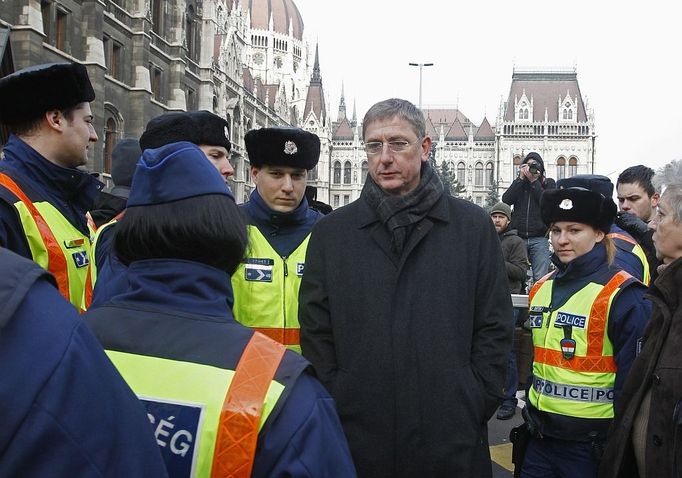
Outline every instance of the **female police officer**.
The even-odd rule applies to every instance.
[[[134,173],[126,214],[119,222],[113,241],[114,253],[128,267],[126,288],[98,307],[88,310],[87,320],[122,375],[144,403],[171,477],[246,476],[354,476],[355,472],[333,402],[320,383],[308,374],[306,360],[266,337],[234,322],[228,303],[230,274],[241,261],[247,242],[246,227],[222,177],[197,146],[187,141],[145,150]]]
[[[616,215],[616,206],[612,199],[597,192],[580,187],[545,191],[541,199],[541,213],[543,221],[550,226],[549,233],[554,252],[552,260],[557,269],[536,283],[530,293],[529,319],[532,329],[534,348],[533,376],[524,413],[531,435],[521,473],[521,477],[596,477],[600,449],[613,416],[613,407],[636,352],[636,346],[650,312],[650,304],[642,299],[646,287],[625,272],[613,266],[614,245],[606,235]]]

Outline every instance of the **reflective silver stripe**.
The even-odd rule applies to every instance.
[[[551,382],[550,381],[533,376],[533,388],[538,393],[549,397],[582,402],[605,403],[612,403],[614,398],[614,388],[601,388],[571,385]]]

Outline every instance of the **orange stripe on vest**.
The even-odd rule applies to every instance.
[[[300,345],[300,329],[286,328],[251,328],[254,330],[284,345]]]
[[[629,237],[619,233],[608,233],[607,236],[614,239],[620,239],[634,245],[635,245],[639,244],[631,237]]]
[[[4,186],[22,201],[28,209],[36,224],[48,254],[48,266],[47,270],[55,276],[60,293],[68,300],[70,300],[68,271],[66,259],[54,235],[45,220],[32,202],[15,182],[11,178],[0,172],[0,185]]]
[[[565,359],[561,351],[539,347],[534,348],[534,360],[539,363],[575,371],[611,373],[616,372],[616,366],[613,356],[602,356],[604,335],[608,318],[608,311],[610,296],[624,282],[633,276],[624,271],[620,271],[610,279],[597,296],[592,305],[587,334],[587,352],[585,357],[575,356],[569,360]],[[534,285],[529,296],[530,302],[537,291],[549,276],[548,274]]]
[[[223,405],[216,441],[211,476],[213,478],[247,478],[251,476],[257,443],[260,419],[267,391],[286,350],[284,346],[256,332],[247,345],[238,364]]]

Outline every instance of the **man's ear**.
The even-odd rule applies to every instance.
[[[64,116],[60,110],[50,110],[45,112],[43,117],[48,127],[57,131],[62,131],[64,126],[65,120]]]
[[[422,141],[421,143],[422,153],[422,157],[421,161],[426,162],[429,158],[429,156],[431,148],[432,140],[429,136],[425,136]]]
[[[659,192],[655,192],[651,197],[651,204],[652,208],[656,208],[658,206],[660,199],[660,194]]]

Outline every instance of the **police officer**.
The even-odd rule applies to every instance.
[[[608,234],[616,247],[615,263],[629,273],[646,285],[649,285],[651,276],[649,263],[644,250],[640,244],[635,240],[631,234],[622,229],[614,222]],[[557,181],[557,188],[581,187],[598,192],[607,198],[612,198],[614,188],[613,184],[608,177],[601,175],[586,174],[582,175],[577,175]]]
[[[190,112],[174,112],[163,114],[149,121],[139,141],[139,146],[142,150],[156,148],[178,141],[188,141],[197,145],[226,181],[234,174],[234,169],[229,160],[231,147],[228,124],[225,119],[208,111],[201,110]],[[84,308],[104,302],[125,286],[125,269],[116,258],[110,255],[111,245],[110,243],[118,216],[98,230],[93,247],[93,262],[89,279],[92,285],[85,291]],[[231,293],[228,301],[232,304]]]
[[[350,454],[332,399],[308,371],[308,362],[282,345],[235,322],[227,304],[229,275],[238,266],[247,243],[246,227],[223,179],[194,144],[182,142],[145,150],[135,172],[126,214],[118,222],[113,249],[127,268],[127,289],[86,313],[86,319],[121,373],[144,403],[171,477],[248,476],[355,476]]]
[[[2,366],[0,421],[0,477],[128,477],[151,478],[168,476],[143,407],[108,359],[97,341],[71,305],[60,296],[53,277],[33,262],[0,247],[0,362]]]
[[[54,275],[62,295],[75,305],[80,306],[90,258],[90,234],[85,215],[92,205],[103,185],[88,173],[77,168],[86,164],[89,147],[99,139],[92,125],[93,117],[89,103],[96,97],[84,65],[55,63],[35,66],[18,71],[0,80],[0,120],[12,133],[3,149],[4,159],[0,164],[0,245],[33,260]]]
[[[247,256],[238,267],[232,278],[235,300],[233,311],[238,321],[300,352],[298,312],[298,292],[304,268],[306,250],[312,227],[324,215],[310,208],[305,195],[307,173],[319,162],[320,142],[316,135],[297,128],[274,127],[249,131],[245,136],[245,143],[251,166],[251,175],[256,186],[248,202],[242,205],[241,209],[248,223],[249,241]]]
[[[600,451],[613,415],[613,405],[636,354],[637,344],[650,313],[650,303],[643,299],[646,287],[626,272],[613,265],[615,247],[608,234],[616,214],[616,206],[611,198],[585,188],[566,188],[545,191],[540,201],[542,220],[550,226],[550,238],[554,251],[552,261],[558,269],[534,284],[529,296],[529,315],[534,347],[533,374],[524,415],[532,436],[528,445],[521,473],[521,477],[591,477],[596,475]]]

